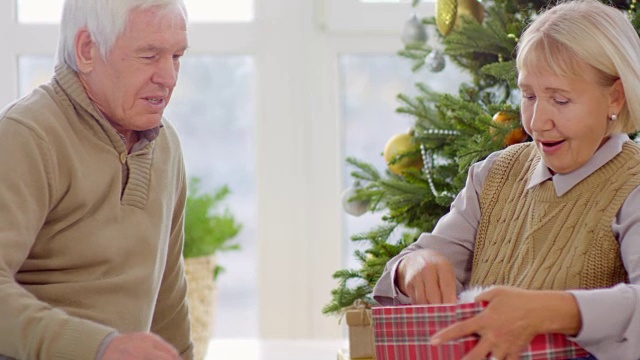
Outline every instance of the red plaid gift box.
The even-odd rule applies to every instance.
[[[462,358],[479,341],[477,336],[466,337],[437,346],[430,345],[429,340],[436,332],[456,322],[470,318],[479,313],[486,307],[486,303],[466,303],[449,305],[428,305],[377,307],[373,307],[374,335],[377,360],[453,360]],[[562,334],[537,335],[528,347],[521,354],[520,360],[556,360],[577,358],[587,356],[588,352],[569,340]]]

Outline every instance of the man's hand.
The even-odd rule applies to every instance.
[[[132,333],[117,336],[108,344],[102,357],[102,360],[179,360],[181,359],[178,353],[173,347],[158,336],[150,333]]]
[[[424,249],[413,252],[402,259],[397,269],[396,278],[396,285],[400,291],[411,298],[412,304],[431,304],[456,303],[456,280],[452,265],[445,257],[432,250]]]

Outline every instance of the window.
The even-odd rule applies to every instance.
[[[240,244],[241,251],[219,253],[216,261],[227,270],[218,277],[216,284],[217,294],[214,329],[215,336],[226,338],[254,338],[258,336],[258,303],[256,261],[256,208],[254,143],[253,138],[255,115],[254,83],[255,75],[253,58],[246,56],[187,56],[182,60],[179,81],[165,115],[176,126],[181,138],[187,174],[202,178],[202,190],[212,190],[224,184],[229,186],[231,193],[226,202],[237,219],[242,225],[242,230],[234,241]],[[242,323],[236,320],[242,318]]]
[[[364,33],[369,36],[374,35],[390,35],[399,33],[404,23],[415,13],[425,17],[434,15],[435,1],[424,0],[414,9],[410,0],[324,0],[324,24],[330,32],[342,34],[360,34]]]
[[[254,15],[253,0],[237,0],[233,1],[221,0],[185,0],[191,23],[216,22],[249,22],[253,20]],[[62,12],[63,0],[18,0],[17,7],[18,21],[25,24],[46,23],[55,24],[59,23]]]
[[[407,3],[411,1],[409,0],[360,0],[361,2],[366,3],[400,3],[402,2]]]
[[[229,22],[249,22],[254,20],[254,5],[253,0],[237,0],[233,1],[223,0],[184,0],[188,10],[190,23],[204,23],[208,22],[212,23]]]
[[[354,224],[367,218],[345,217],[339,196],[350,179],[344,165],[345,155],[384,165],[378,155],[388,138],[411,125],[411,119],[397,119],[395,97],[398,92],[411,91],[416,77],[405,62],[394,55],[402,46],[399,37],[403,24],[414,11],[408,2],[372,3],[355,0],[326,0],[310,1],[196,0],[187,2],[193,25],[189,29],[190,49],[184,60],[179,81],[167,115],[180,131],[189,172],[206,175],[208,187],[228,182],[233,191],[231,209],[241,217],[247,237],[254,240],[253,246],[243,244],[243,253],[225,253],[219,259],[228,271],[220,277],[218,302],[229,310],[218,309],[214,338],[241,337],[278,338],[322,338],[343,336],[337,319],[321,315],[321,309],[331,298],[330,292],[336,285],[331,273],[345,266],[344,261],[353,253],[344,247],[357,225],[367,229],[379,219],[374,215],[370,223]],[[0,0],[0,33],[13,35],[0,39],[0,79],[0,108],[51,76],[54,54],[57,47],[57,25],[61,0]],[[243,313],[258,320],[240,323],[234,306],[247,305]],[[422,2],[417,10],[424,17],[433,13],[433,2]],[[429,84],[436,77],[442,79],[452,67],[439,74],[422,73]],[[191,154],[209,155],[209,168]],[[230,143],[234,150],[222,150],[223,143]],[[229,324],[246,328],[223,330]]]
[[[414,95],[418,91],[413,84],[420,82],[427,84],[433,91],[453,93],[457,92],[459,84],[463,81],[468,81],[468,76],[459,71],[454,64],[448,63],[442,72],[432,73],[425,69],[415,73],[411,71],[410,61],[394,55],[359,55],[344,55],[340,57],[341,91],[341,114],[343,130],[342,137],[344,158],[353,157],[372,164],[383,174],[388,168],[381,154],[388,139],[395,134],[406,132],[416,122],[412,116],[396,114],[395,110],[400,104],[395,97],[400,93]],[[356,249],[364,249],[363,245],[350,241],[350,237],[355,234],[368,231],[382,224],[381,215],[367,212],[358,218],[345,213],[344,230],[345,267],[355,269],[361,267],[353,255]],[[353,185],[353,179],[350,175],[354,168],[343,163],[343,183],[345,188]]]
[[[21,97],[26,95],[32,91],[35,88],[41,84],[46,83],[50,80],[54,70],[54,60],[52,56],[31,56],[28,55],[24,56],[20,56],[18,61],[19,63],[18,67],[19,71],[18,80],[19,78],[19,96]]]
[[[59,23],[62,13],[63,0],[18,0],[17,14],[17,18],[20,23],[32,24],[37,23],[46,23],[55,24]]]
[[[198,30],[190,30],[195,39],[190,43],[192,50],[182,60],[179,82],[165,116],[172,121],[180,133],[188,175],[201,176],[203,189],[209,190],[227,183],[232,192],[226,203],[243,227],[236,240],[242,247],[241,251],[224,253],[216,260],[227,270],[218,279],[214,332],[217,338],[258,338],[258,315],[259,303],[257,281],[257,237],[255,153],[254,139],[255,129],[255,62],[253,57],[248,55],[213,55],[228,52],[225,48],[207,49],[208,55],[191,55],[203,47],[198,43]],[[39,85],[49,81],[53,73],[54,61],[53,54],[57,46],[57,37],[52,37],[44,50],[28,40],[27,45],[33,47],[20,52],[32,55],[16,56],[17,82],[16,96],[23,96]],[[216,1],[204,0],[186,0],[192,22],[247,22],[253,19],[253,0]],[[30,34],[50,33],[51,27],[42,28],[42,24],[53,26],[59,22],[63,0],[17,0],[16,7],[19,21],[25,24],[25,38],[29,38]],[[245,320],[241,323],[236,320],[241,317]],[[200,33],[210,33],[206,28]],[[226,36],[231,42],[234,36]]]

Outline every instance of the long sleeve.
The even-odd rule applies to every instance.
[[[640,306],[640,237],[640,188],[636,188],[627,198],[612,223],[612,230],[620,243],[620,251],[623,262],[629,276],[630,284],[619,284],[611,288],[592,290],[571,290],[577,301],[583,322],[581,332],[573,340],[599,359],[638,360],[640,352]],[[400,260],[409,253],[418,249],[426,248],[435,250],[448,257],[454,267],[456,275],[458,290],[467,285],[469,280],[475,239],[475,232],[479,223],[480,213],[478,197],[487,176],[497,157],[492,154],[486,160],[471,167],[465,187],[452,203],[451,211],[440,220],[431,234],[425,233],[413,244],[389,261],[381,278],[374,290],[374,297],[382,305],[407,304],[411,301],[395,287],[395,271]]]
[[[184,237],[184,223],[186,196],[186,181],[183,165],[180,170],[181,175],[179,197],[174,209],[171,227],[170,246],[167,253],[167,260],[160,290],[158,295],[152,322],[151,331],[157,334],[175,347],[180,353],[183,359],[188,360],[193,359],[193,345],[190,339],[190,320],[188,314],[188,305],[186,299],[186,281],[184,273],[183,253]]]
[[[403,295],[395,286],[395,275],[397,266],[400,260],[409,253],[421,249],[432,249],[447,257],[454,267],[457,283],[457,293],[461,292],[470,279],[471,267],[476,232],[480,219],[479,194],[491,168],[501,152],[497,152],[492,154],[484,160],[471,166],[468,175],[465,186],[452,203],[450,212],[439,220],[432,233],[423,233],[417,241],[409,246],[388,262],[382,275],[375,287],[373,293],[374,297],[379,303],[384,305],[409,303],[409,298]]]
[[[612,288],[596,290],[578,290],[570,292],[576,297],[581,313],[583,325],[581,331],[574,340],[598,358],[606,359],[637,360],[640,356],[640,299],[640,188],[636,188],[628,197],[618,213],[612,227],[620,242],[621,256],[629,277],[630,284],[620,284]]]
[[[39,234],[40,229],[45,222],[50,208],[54,207],[56,175],[50,159],[51,152],[41,134],[12,119],[5,118],[0,121],[0,194],[0,305],[0,354],[21,359],[94,359],[97,350],[104,337],[115,329],[72,316],[39,300],[16,282],[15,277],[27,258]]]
[[[189,359],[190,346],[185,284],[181,257],[183,241],[182,232],[186,189],[184,167],[177,135],[169,123],[147,132],[136,151],[129,153],[117,132],[101,115],[87,96],[75,72],[64,66],[59,66],[51,83],[43,85],[0,112],[0,265],[0,354],[25,360],[52,359],[94,360],[110,334],[138,332],[154,330],[170,342]],[[123,164],[128,165],[127,182],[123,183]]]

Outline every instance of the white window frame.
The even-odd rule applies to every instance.
[[[402,47],[399,37],[402,26],[412,11],[409,4],[367,4],[354,0],[277,0],[255,1],[255,21],[250,23],[190,24],[190,52],[194,54],[246,54],[254,57],[256,66],[256,90],[255,149],[257,209],[257,272],[259,299],[259,334],[262,339],[285,338],[339,338],[344,336],[336,318],[322,315],[320,310],[331,298],[330,291],[337,285],[331,274],[342,267],[343,215],[340,199],[344,161],[342,151],[338,59],[341,54],[393,54]],[[52,56],[57,51],[58,25],[17,24],[15,2],[3,0],[0,4],[0,33],[12,35],[0,38],[0,108],[18,97],[17,57],[23,54]],[[426,17],[434,6],[431,2],[419,6],[419,14]]]
[[[341,34],[359,34],[367,36],[379,34],[388,35],[397,34],[402,25],[414,12],[423,17],[428,16],[433,16],[435,4],[432,0],[423,0],[417,5],[415,9],[411,9],[411,0],[403,0],[399,3],[365,3],[359,0],[322,0],[323,6],[318,13],[322,18],[322,23],[330,32]]]

